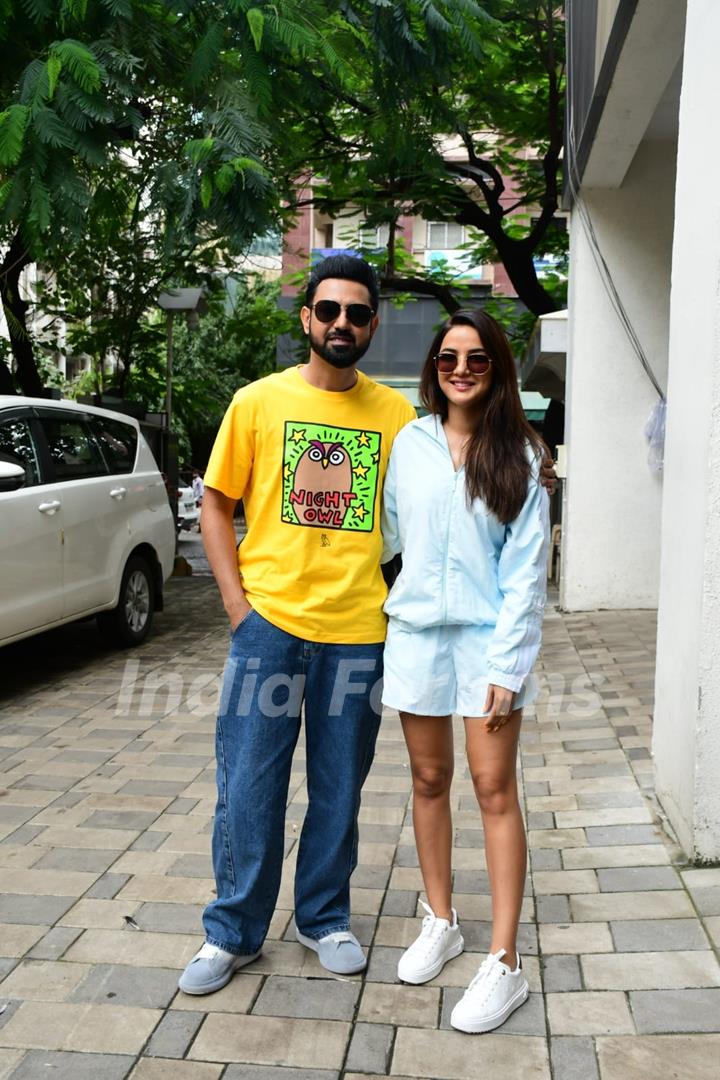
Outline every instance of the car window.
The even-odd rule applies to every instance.
[[[55,481],[87,478],[107,475],[108,471],[98,447],[84,418],[64,415],[55,416],[43,415],[41,420],[51,460],[53,464]]]
[[[130,425],[104,417],[93,416],[90,422],[110,472],[114,474],[131,473],[134,467],[137,450],[138,437],[136,429]]]
[[[39,471],[37,455],[31,434],[30,426],[27,420],[15,417],[0,421],[0,458],[11,463],[21,465],[25,470],[25,482],[23,486],[28,487],[39,483]]]

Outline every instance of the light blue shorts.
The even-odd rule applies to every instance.
[[[455,713],[464,716],[482,716],[488,688],[487,651],[495,629],[490,626],[441,626],[418,630],[390,618],[384,654],[384,685],[382,700],[385,706],[399,711],[428,716],[444,716]],[[518,709],[531,704],[537,697],[537,680],[531,675],[515,697],[513,708]]]

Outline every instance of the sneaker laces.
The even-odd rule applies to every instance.
[[[483,1003],[487,1000],[501,974],[501,960],[506,953],[504,949],[500,949],[497,953],[490,953],[480,966],[477,973],[470,982],[464,996],[472,994],[476,996],[484,989],[485,993],[480,997]]]
[[[193,962],[203,959],[213,960],[219,955],[228,955],[226,951],[206,941],[193,958]]]
[[[358,944],[351,932],[347,931],[339,931],[328,935],[321,939],[323,941],[330,941],[338,948],[345,943]]]
[[[435,944],[445,931],[446,927],[451,925],[447,920],[438,918],[429,906],[425,902],[420,901],[421,905],[427,913],[423,919],[421,932],[419,937],[414,944],[415,948],[414,951],[421,952],[422,949],[422,955],[427,956],[432,950]]]

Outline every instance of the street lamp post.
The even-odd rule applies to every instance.
[[[177,454],[173,452],[171,443],[172,407],[173,346],[174,317],[177,312],[185,313],[189,326],[196,328],[199,316],[207,310],[202,288],[173,288],[159,294],[158,305],[167,314],[166,343],[167,351],[165,409],[166,419],[163,468],[169,480],[169,496],[174,517],[177,518],[177,498],[179,478]]]
[[[174,317],[176,312],[182,312],[186,314],[188,325],[195,327],[199,316],[204,314],[207,308],[202,288],[173,288],[159,294],[158,304],[167,314],[167,330],[166,334],[167,348],[166,381],[165,407],[167,428],[170,429],[172,417],[172,384],[173,362],[173,335]]]
[[[172,411],[172,384],[173,362],[173,331],[174,311],[171,309],[167,311],[167,332],[166,330],[167,341],[166,389],[165,406],[166,420],[168,431],[171,427]]]

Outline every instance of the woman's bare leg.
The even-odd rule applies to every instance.
[[[483,821],[487,867],[492,897],[493,925],[491,952],[506,949],[505,962],[514,969],[517,963],[516,940],[525,883],[527,852],[524,826],[518,799],[516,776],[516,762],[522,710],[515,710],[505,725],[495,731],[487,732],[483,718],[465,718],[467,758]]]
[[[409,753],[413,787],[413,823],[418,856],[429,905],[437,917],[451,920],[451,866],[452,824],[449,796],[453,772],[453,737],[451,717],[422,716],[400,712],[400,716]]]

